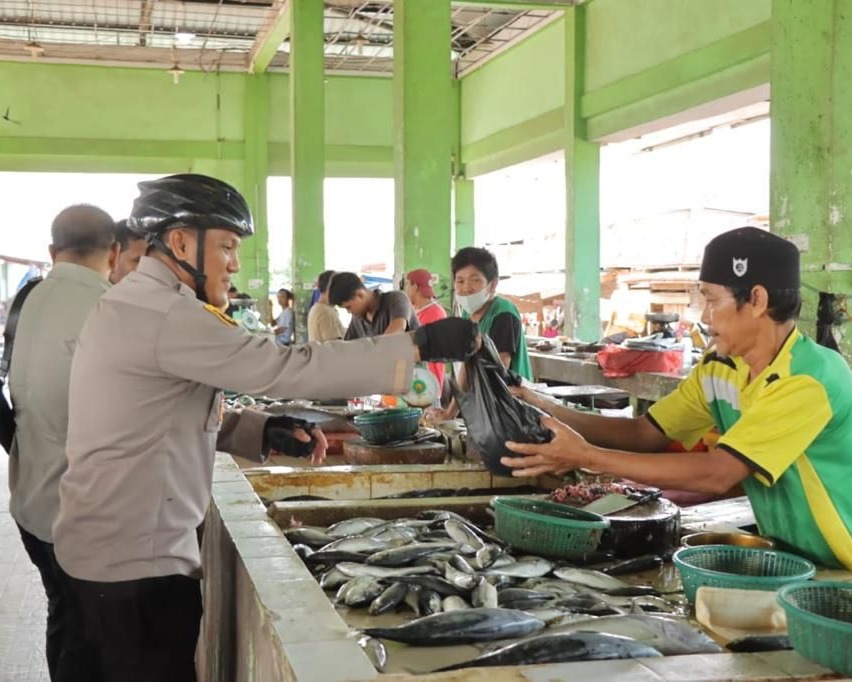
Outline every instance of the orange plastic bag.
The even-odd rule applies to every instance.
[[[673,373],[679,371],[683,364],[683,353],[681,349],[673,349],[661,351],[638,350],[610,344],[596,354],[596,358],[599,365],[602,369],[605,377],[612,378],[627,377],[639,372]]]

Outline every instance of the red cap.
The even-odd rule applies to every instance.
[[[428,270],[424,269],[416,269],[407,274],[407,280],[416,285],[421,294],[429,298],[434,298],[435,294],[431,284],[432,276]]]

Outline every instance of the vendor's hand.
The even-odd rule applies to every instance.
[[[315,441],[315,445],[311,455],[311,465],[319,465],[325,462],[328,445],[327,439],[324,434],[320,429],[316,428],[311,433]],[[303,442],[310,442],[311,438],[307,433],[300,429],[294,434],[299,439],[299,432],[308,440]]]
[[[424,421],[430,424],[436,424],[454,419],[456,415],[455,412],[447,408],[430,407],[424,411],[423,417]]]
[[[533,443],[529,444],[523,443],[507,442],[506,447],[522,457],[501,457],[501,464],[513,470],[512,475],[516,477],[533,477],[548,473],[561,473],[582,467],[589,466],[588,443],[581,435],[555,418],[543,416],[541,420],[542,425],[554,433],[554,437],[550,442],[541,444]]]
[[[542,409],[543,400],[539,394],[527,387],[521,386],[510,386],[509,389],[512,394],[517,398],[529,404]]]
[[[482,342],[478,325],[471,321],[460,318],[452,317],[444,319],[419,327],[413,334],[414,342],[418,349],[418,361],[427,362],[454,361],[462,361],[467,359],[480,349]]]

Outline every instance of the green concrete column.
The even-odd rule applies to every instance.
[[[817,290],[839,294],[852,292],[852,112],[852,13],[846,0],[772,0],[771,105],[771,231],[790,238],[801,249],[804,306],[801,326],[808,334],[815,334]],[[848,360],[852,355],[852,340],[843,326],[846,337],[841,340],[841,347]]]
[[[565,265],[566,273],[565,293],[566,309],[564,334],[588,341],[598,341],[600,334],[600,236],[599,201],[599,145],[586,139],[585,122],[581,119],[579,104],[584,90],[585,6],[565,9],[566,62],[564,121],[564,136],[566,199]]]
[[[474,202],[475,192],[473,180],[457,177],[454,181],[454,207],[455,229],[454,250],[475,245],[475,207]]]
[[[253,237],[245,240],[240,250],[241,268],[237,282],[239,288],[258,300],[258,309],[265,317],[268,311],[265,302],[268,298],[269,286],[268,233],[267,208],[268,145],[268,77],[264,74],[246,76],[244,100],[244,146],[244,177],[241,189],[252,211],[255,233]]]
[[[414,268],[426,268],[438,275],[439,283],[448,282],[452,225],[451,206],[453,133],[457,107],[453,97],[451,71],[451,43],[450,0],[394,0],[394,124],[395,170],[395,269],[398,274]]]
[[[293,272],[293,288],[296,299],[296,335],[298,340],[306,340],[306,308],[317,276],[324,268],[324,236],[323,185],[325,170],[324,32],[323,17],[324,3],[316,0],[291,0],[290,77],[290,156],[292,180]]]

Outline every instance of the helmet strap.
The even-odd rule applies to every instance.
[[[193,278],[195,287],[196,297],[203,302],[208,303],[207,299],[205,286],[206,282],[206,276],[203,271],[204,263],[204,243],[206,235],[204,230],[198,230],[197,262],[200,267],[200,270],[194,267],[186,261],[178,258],[169,246],[168,246],[160,239],[159,235],[154,235],[149,238],[149,244],[169,257],[183,269]]]

